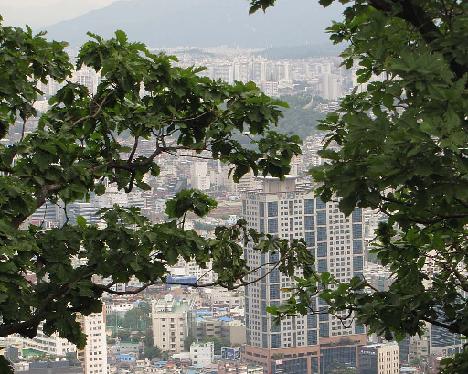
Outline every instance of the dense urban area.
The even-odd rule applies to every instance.
[[[291,296],[288,287],[294,281],[273,268],[253,274],[260,281],[230,291],[221,287],[204,287],[216,281],[216,273],[180,258],[164,283],[151,285],[137,294],[122,293],[140,290],[143,285],[137,279],[113,286],[112,292],[104,295],[102,312],[78,317],[88,340],[85,349],[80,349],[57,335],[45,336],[40,327],[37,337],[31,339],[13,335],[0,340],[5,356],[14,363],[15,373],[124,374],[203,373],[234,374],[293,373],[358,374],[437,373],[441,359],[461,350],[464,342],[456,335],[428,323],[424,335],[405,338],[398,342],[367,334],[366,327],[328,314],[326,304],[317,297],[313,302],[324,313],[287,317],[277,323],[266,311],[269,305],[279,305]],[[251,228],[287,239],[303,239],[314,252],[318,273],[329,271],[339,280],[347,281],[356,276],[364,277],[377,290],[386,290],[392,282],[392,272],[381,264],[371,252],[375,228],[386,217],[370,209],[355,209],[349,217],[341,213],[336,202],[324,202],[314,194],[315,185],[307,170],[324,162],[317,152],[323,145],[323,134],[315,128],[318,121],[338,107],[338,100],[352,89],[365,90],[365,84],[357,85],[355,71],[341,68],[339,58],[270,59],[253,50],[218,49],[174,49],[166,52],[177,56],[179,67],[205,66],[199,74],[231,83],[235,81],[253,81],[267,94],[290,103],[278,128],[280,132],[300,134],[303,154],[294,158],[291,173],[283,180],[271,177],[257,177],[250,173],[234,183],[228,166],[204,153],[183,152],[160,154],[156,163],[164,165],[158,178],[149,176],[144,180],[151,188],[147,192],[136,189],[127,194],[109,184],[103,196],[91,194],[89,199],[64,206],[60,203],[46,203],[24,223],[47,228],[61,227],[65,222],[76,223],[81,217],[91,224],[101,225],[96,213],[101,209],[117,205],[137,208],[153,222],[162,222],[167,219],[165,212],[166,201],[185,188],[198,189],[217,199],[219,205],[206,217],[187,216],[185,227],[207,237],[212,236],[217,225],[233,225],[242,217]],[[100,79],[93,69],[84,68],[73,73],[73,80],[95,91]],[[48,100],[61,86],[56,82],[50,81],[39,86],[45,95],[34,104],[39,113],[48,110]],[[244,257],[252,269],[274,260],[273,254],[259,255],[245,247]],[[22,123],[16,123],[1,144],[11,144],[24,136]],[[154,142],[150,139],[139,142],[137,154],[151,154]],[[37,128],[37,118],[26,122],[25,134]],[[250,134],[239,134],[239,140],[247,145]],[[106,279],[95,280],[106,284]]]

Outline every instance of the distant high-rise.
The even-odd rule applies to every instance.
[[[196,189],[203,190],[208,190],[210,187],[210,177],[208,171],[208,162],[200,162],[196,161],[198,162],[193,162],[190,166],[190,175],[191,187]]]
[[[103,312],[99,313],[94,313],[87,316],[79,316],[78,319],[81,324],[82,332],[87,335],[87,344],[83,350],[78,351],[78,357],[82,363],[84,374],[108,374],[107,359],[107,346],[105,324],[105,307],[103,307]]]
[[[340,77],[334,74],[326,73],[321,76],[320,85],[321,83],[321,96],[325,99],[332,101],[338,100],[342,95]]]
[[[296,185],[296,177],[287,177],[284,181],[268,177],[263,180],[263,190],[245,192],[243,199],[243,214],[250,228],[286,239],[297,239],[304,238],[309,249],[316,257],[317,271],[322,273],[328,271],[341,281],[348,281],[354,276],[362,276],[364,264],[364,251],[362,210],[357,208],[349,218],[339,211],[337,203],[333,202],[325,203],[315,196],[311,185]],[[357,345],[363,345],[366,341],[364,327],[351,322],[345,325],[337,318],[326,313],[327,305],[319,299],[312,300],[311,308],[322,311],[319,315],[313,314],[286,318],[278,325],[274,324],[271,317],[266,311],[268,305],[278,305],[287,301],[292,294],[281,290],[294,284],[292,280],[275,269],[266,277],[246,287],[246,299],[245,303],[247,336],[246,359],[263,365],[268,373],[318,373],[320,369],[320,344],[346,348],[350,348],[354,355],[347,363],[356,365]],[[264,265],[263,270],[250,276],[251,281],[271,270],[271,265],[265,265],[280,260],[277,253],[261,254],[247,247],[244,253],[249,267],[254,268]],[[338,361],[339,351],[330,352],[332,362],[334,355]],[[302,272],[297,269],[297,276]]]

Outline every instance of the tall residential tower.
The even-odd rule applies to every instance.
[[[363,327],[351,322],[346,326],[337,318],[327,314],[299,316],[290,317],[282,320],[280,325],[275,325],[266,310],[268,305],[278,305],[287,301],[291,294],[281,290],[294,285],[293,281],[275,269],[259,282],[250,285],[245,289],[246,298],[245,303],[247,335],[247,345],[244,356],[247,360],[262,364],[268,373],[310,374],[324,372],[325,367],[335,362],[356,365],[358,346],[366,343],[366,335]],[[305,239],[308,248],[316,257],[317,272],[329,272],[341,281],[347,281],[353,277],[362,275],[364,264],[364,248],[362,211],[357,208],[349,218],[339,211],[338,204],[333,202],[325,203],[315,196],[312,185],[296,185],[296,178],[288,177],[283,181],[276,178],[268,177],[263,179],[263,189],[246,192],[243,198],[243,214],[250,228],[286,239]],[[249,266],[255,268],[278,260],[278,254],[272,253],[262,254],[247,247],[244,252]],[[318,298],[312,302],[313,309],[326,311],[327,305]],[[260,272],[251,275],[251,281],[270,270],[271,265],[265,265]],[[302,272],[298,269],[298,276]]]

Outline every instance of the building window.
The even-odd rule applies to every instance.
[[[262,285],[261,288],[261,299],[266,299],[266,285]]]
[[[275,251],[276,252],[271,252],[269,255],[269,261],[272,262],[278,262],[280,258],[280,256],[279,252]]]
[[[317,230],[317,240],[318,242],[322,241],[326,241],[327,239],[327,232],[326,227],[318,227]]]
[[[352,222],[355,223],[361,223],[362,221],[362,209],[360,208],[358,208],[354,210],[352,214]]]
[[[268,233],[272,234],[277,233],[278,233],[278,220],[277,218],[273,218],[268,220]]]
[[[260,217],[263,217],[264,215],[264,209],[265,211],[264,207],[265,203],[261,202],[260,201],[259,208],[259,213]]]
[[[304,235],[305,235],[304,237],[306,244],[307,247],[313,247],[315,244],[314,232],[310,231],[306,231]]]
[[[270,287],[270,299],[280,299],[280,285],[278,284],[271,284]]]
[[[325,259],[319,259],[317,262],[317,271],[321,273],[327,271],[327,260]]]
[[[316,345],[317,343],[317,334],[316,330],[308,330],[307,333],[307,345]]]
[[[304,202],[304,214],[313,214],[314,212],[314,200],[312,199],[305,199]]]
[[[319,333],[320,337],[329,337],[329,323],[320,323],[319,326]]]
[[[268,202],[268,217],[277,217],[278,215],[278,202]]]
[[[317,214],[317,225],[326,225],[327,215],[326,210],[322,210],[324,211],[318,211]]]
[[[316,201],[316,209],[326,209],[326,203],[325,203],[319,198],[317,198]]]
[[[280,283],[280,273],[278,269],[275,269],[271,271],[270,276],[270,282],[273,283]]]
[[[364,334],[365,332],[365,327],[362,325],[356,325],[355,328],[355,333],[358,334]]]
[[[322,307],[318,310],[320,311],[319,317],[319,321],[322,322],[328,321],[329,317],[329,314],[327,313],[328,307]]]
[[[362,240],[353,240],[353,253],[355,254],[359,254],[363,253],[363,245]]]
[[[316,328],[317,324],[317,316],[314,314],[311,313],[307,315],[307,322],[308,328]]]
[[[281,348],[281,335],[279,334],[272,334],[271,337],[271,348]]]
[[[353,270],[356,271],[362,271],[363,269],[363,257],[361,256],[357,256],[353,258]]]
[[[362,237],[362,225],[360,224],[353,224],[353,238],[356,239],[361,239]]]
[[[313,230],[314,228],[314,217],[312,216],[305,216],[304,219],[304,229],[307,230]]]
[[[325,242],[321,242],[317,244],[317,257],[326,257],[327,255],[327,243]]]

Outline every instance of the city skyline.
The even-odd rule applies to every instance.
[[[468,241],[467,126],[467,63],[463,56],[468,7],[458,0],[355,0],[66,0],[22,1],[0,0],[5,19],[0,26],[0,374],[464,374],[468,356]]]

